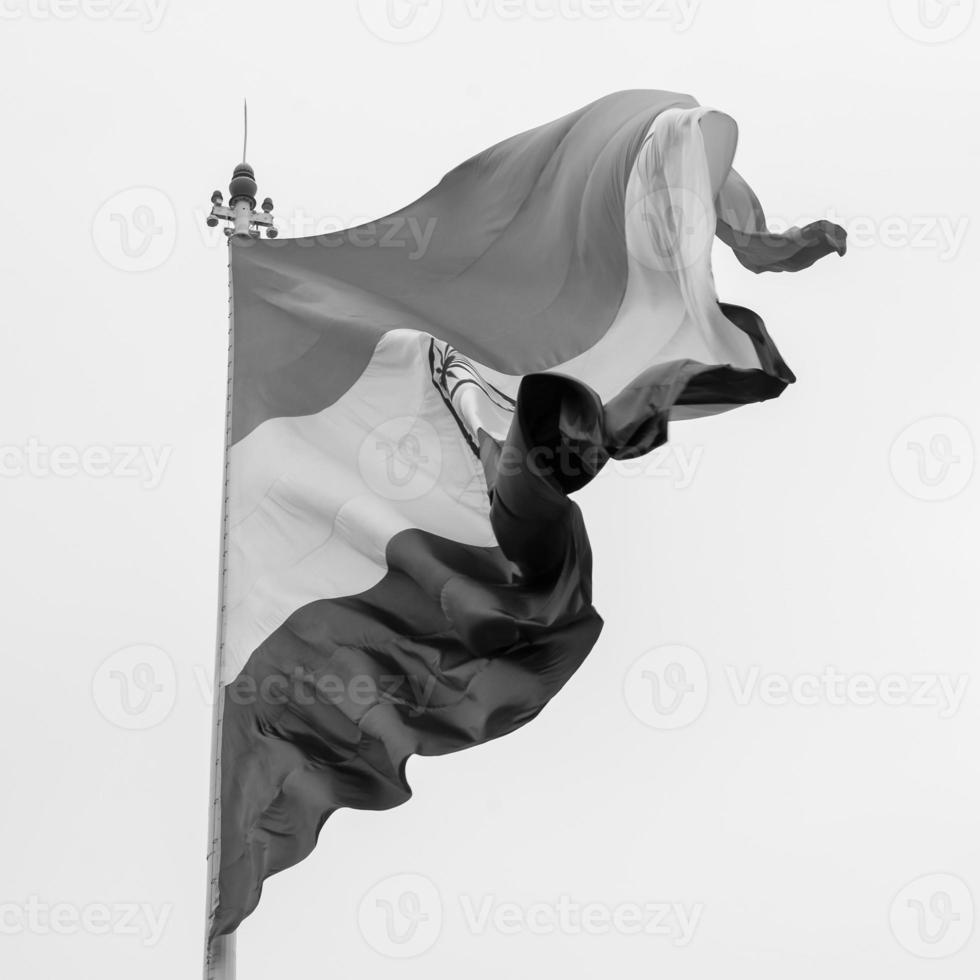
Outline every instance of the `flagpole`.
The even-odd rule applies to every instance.
[[[236,933],[209,939],[212,918],[218,907],[221,857],[221,758],[225,695],[224,658],[225,649],[228,506],[229,469],[229,451],[231,443],[234,372],[234,303],[232,265],[233,240],[258,238],[263,228],[270,239],[277,236],[272,217],[273,202],[268,197],[263,201],[261,213],[255,211],[257,187],[252,167],[244,160],[247,147],[247,103],[245,109],[245,137],[242,162],[235,168],[229,187],[229,206],[224,206],[221,192],[216,190],[211,196],[212,210],[206,221],[209,227],[215,227],[221,222],[227,222],[229,310],[228,356],[223,461],[217,631],[213,699],[209,810],[209,826],[204,944],[204,980],[236,980]]]

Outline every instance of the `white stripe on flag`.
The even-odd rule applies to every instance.
[[[392,536],[413,527],[469,545],[493,547],[486,482],[480,465],[433,382],[428,360],[430,337],[414,331],[394,330],[384,335],[363,375],[338,401],[317,415],[267,420],[230,450],[230,474],[225,683],[235,679],[256,647],[298,609],[312,601],[358,594],[378,583],[386,572],[385,549]]]

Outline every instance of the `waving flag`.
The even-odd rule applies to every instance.
[[[340,807],[378,809],[396,806],[411,795],[404,773],[408,756],[445,754],[509,733],[536,716],[582,663],[602,624],[591,600],[590,549],[580,512],[568,495],[591,480],[608,460],[643,455],[666,441],[669,419],[705,415],[777,396],[794,379],[755,312],[717,301],[709,254],[715,233],[754,271],[800,269],[844,245],[844,231],[825,222],[771,234],[756,196],[733,170],[715,195],[702,130],[703,108],[687,95],[633,90],[613,95],[549,124],[506,140],[463,163],[416,203],[377,222],[323,237],[232,243],[234,314],[222,665],[225,701],[221,741],[219,888],[211,913],[211,936],[230,934],[257,905],[263,880],[305,858],[329,815]]]

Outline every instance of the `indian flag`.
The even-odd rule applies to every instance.
[[[711,245],[716,234],[754,272],[799,270],[844,245],[844,230],[825,221],[773,234],[749,185],[730,167],[734,141],[722,117],[685,94],[627,90],[487,149],[455,168],[423,198],[383,220],[329,235],[289,240],[232,240],[233,313],[221,664],[224,702],[220,741],[219,877],[209,921],[212,938],[230,933],[255,909],[264,880],[309,855],[327,818],[340,807],[383,810],[411,796],[405,773],[408,756],[445,754],[507,734],[534,718],[582,664],[603,624],[592,603],[590,546],[580,511],[569,495],[595,477],[609,459],[636,458],[665,442],[670,419],[695,417],[778,396],[794,379],[756,312],[718,301],[711,274]]]

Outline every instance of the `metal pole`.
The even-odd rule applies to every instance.
[[[224,207],[218,190],[212,196],[212,211],[206,223],[213,228],[222,220],[232,226],[224,230],[228,238],[229,327],[221,515],[218,612],[211,753],[209,839],[207,858],[207,888],[204,947],[204,980],[236,980],[236,937],[234,933],[209,940],[211,924],[220,901],[221,833],[221,764],[225,693],[223,670],[225,649],[228,507],[229,477],[229,454],[231,445],[234,373],[234,300],[232,266],[233,239],[258,237],[263,227],[270,238],[277,237],[272,222],[272,201],[266,197],[261,215],[255,211],[257,186],[252,168],[243,162],[236,167],[229,188],[229,207]]]
[[[228,470],[232,409],[234,351],[234,306],[231,269],[231,236],[228,240],[229,309],[228,354],[223,457],[217,630],[211,753],[207,899],[205,921],[205,949],[204,980],[236,980],[236,938],[234,934],[209,940],[210,924],[218,906],[221,845],[221,752],[225,694],[223,676],[225,621],[225,589],[227,569],[227,530]]]

